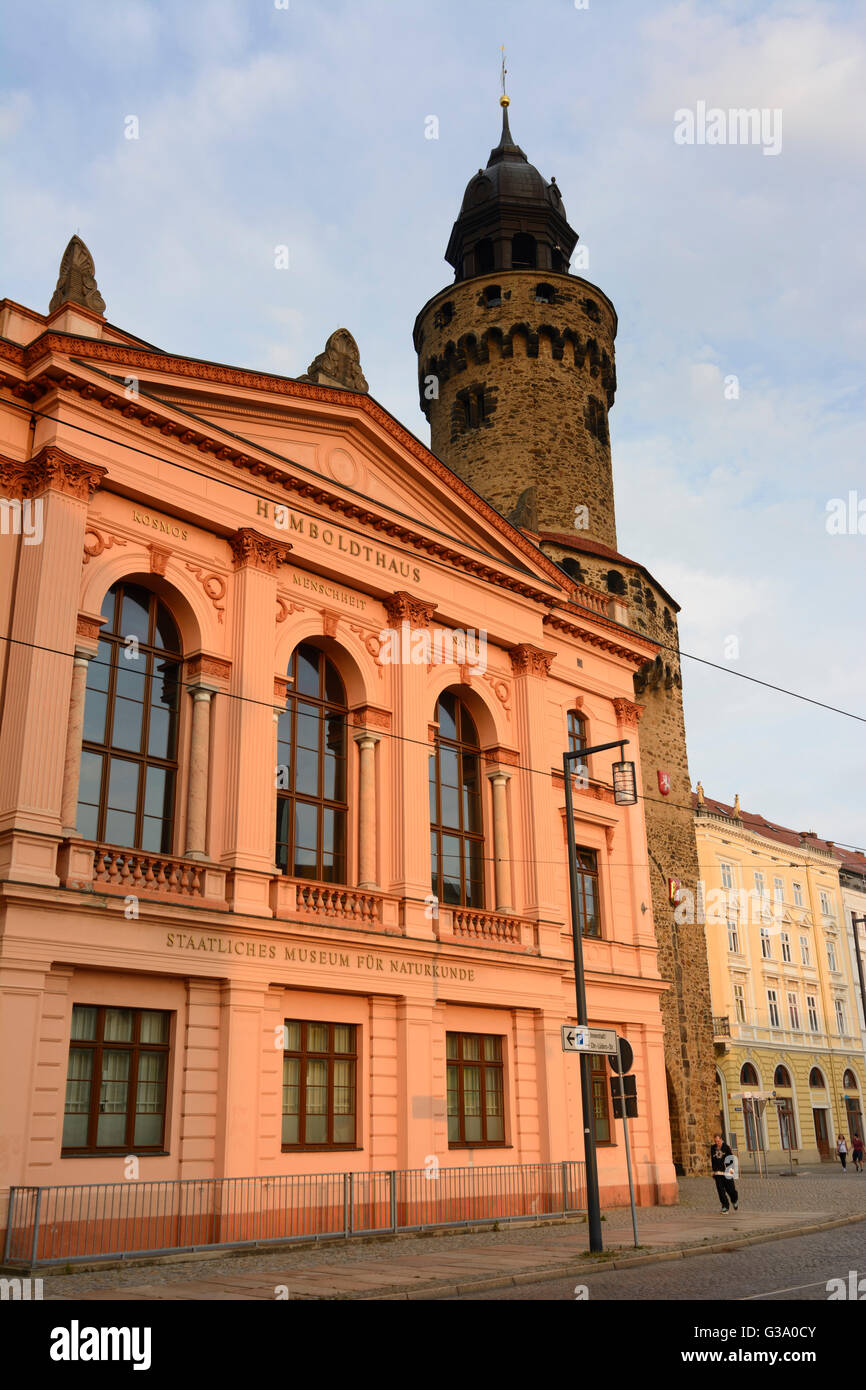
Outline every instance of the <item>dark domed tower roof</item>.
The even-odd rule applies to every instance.
[[[578,237],[566,220],[561,195],[554,178],[548,183],[513,140],[508,121],[509,98],[502,97],[503,121],[500,143],[491,151],[486,169],[479,171],[468,184],[446,251],[446,259],[454,268],[457,281],[503,269],[534,268],[565,272]]]

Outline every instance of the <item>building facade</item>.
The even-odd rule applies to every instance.
[[[514,140],[509,127],[508,98],[503,98],[503,133],[486,166],[470,180],[445,253],[455,281],[430,299],[416,318],[414,340],[419,366],[419,400],[430,425],[432,451],[524,531],[574,582],[577,603],[583,583],[610,595],[628,615],[629,626],[652,640],[657,650],[634,675],[633,695],[642,703],[641,739],[644,801],[653,907],[662,977],[672,986],[663,997],[666,1071],[674,1158],[681,1172],[707,1171],[705,1135],[715,1113],[711,1008],[703,926],[675,922],[670,889],[672,879],[695,892],[698,874],[684,719],[677,623],[678,605],[645,567],[618,552],[608,416],[616,393],[615,341],[618,315],[604,291],[568,269],[578,238],[568,222],[556,179],[545,180]]]
[[[700,784],[694,810],[702,889],[696,911],[705,918],[713,1006],[717,1089],[717,1126],[737,1149],[745,1168],[782,1168],[834,1160],[837,1135],[863,1135],[864,1046],[858,1015],[858,990],[851,960],[840,879],[841,855],[831,842],[770,823],[764,817],[704,796]],[[687,900],[677,910],[686,913],[692,908]]]
[[[834,851],[840,859],[840,882],[842,893],[843,913],[846,926],[852,973],[856,986],[856,993],[859,1001],[858,1014],[864,1049],[866,1051],[866,1014],[864,1008],[864,980],[866,976],[866,856],[862,852],[844,849],[836,846]]]
[[[368,396],[353,338],[341,330],[299,381],[160,352],[107,322],[87,247],[73,239],[47,316],[5,299],[0,306],[2,718],[0,733],[0,1073],[4,1127],[0,1186],[211,1177],[527,1163],[583,1158],[577,1061],[561,1051],[560,1026],[575,1019],[562,752],[625,737],[640,768],[634,676],[658,651],[611,594],[572,583],[523,531],[507,521]],[[609,761],[599,758],[574,783],[590,1021],[623,1034],[633,1045],[641,1111],[631,1135],[640,1200],[676,1200],[665,1087],[660,978],[642,809],[614,805]],[[593,1091],[603,1200],[627,1200],[625,1155],[603,1068]]]

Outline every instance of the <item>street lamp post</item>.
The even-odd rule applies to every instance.
[[[579,916],[579,904],[576,845],[575,839],[571,763],[613,748],[623,749],[630,741],[622,740],[563,754],[569,865],[569,878],[577,1018],[578,1025],[588,1026],[581,926]],[[581,1096],[583,1120],[589,1238],[590,1252],[601,1252],[603,1248],[592,1100],[591,1054],[583,1052],[580,1056]],[[634,805],[637,800],[634,764],[621,761],[613,766],[614,800],[618,805]]]

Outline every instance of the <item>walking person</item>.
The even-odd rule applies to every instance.
[[[847,1155],[848,1149],[847,1142],[842,1134],[838,1134],[836,1150],[842,1166],[843,1173],[847,1171]]]
[[[852,1159],[855,1169],[858,1173],[862,1173],[863,1169],[863,1160],[864,1152],[863,1141],[857,1132],[852,1137]]]
[[[730,1209],[729,1202],[737,1211],[739,1198],[733,1175],[736,1164],[736,1160],[729,1146],[724,1142],[721,1134],[715,1134],[711,1151],[712,1171],[723,1214],[727,1214]]]

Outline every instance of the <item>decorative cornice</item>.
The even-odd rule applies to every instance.
[[[546,677],[549,675],[550,669],[555,653],[543,650],[529,643],[522,643],[508,650],[509,655],[515,677],[530,674]]]
[[[200,679],[209,679],[227,683],[231,680],[232,662],[217,657],[199,653],[190,660],[187,670],[190,680]]]
[[[494,746],[484,750],[483,755],[485,763],[492,765],[499,764],[510,766],[518,766],[520,761],[520,754],[515,750],[500,746]]]
[[[98,640],[102,626],[106,619],[95,617],[79,612],[76,623],[76,636],[90,640]]]
[[[406,620],[414,628],[428,628],[437,607],[436,603],[428,603],[405,591],[397,591],[382,600],[389,622],[393,627]]]
[[[390,711],[370,705],[365,705],[352,710],[352,724],[357,727],[372,727],[390,730],[391,726],[391,715]]]
[[[276,541],[249,527],[241,527],[228,540],[236,568],[254,567],[269,573],[276,573],[279,566],[289,563],[289,557],[293,546],[288,542]]]
[[[642,716],[644,706],[621,697],[617,697],[612,701],[617,718],[618,723],[636,729]]]
[[[547,613],[542,620],[543,626],[579,639],[609,653],[623,658],[639,669],[647,660],[646,654],[603,637],[583,627],[566,621],[555,613]],[[642,634],[635,634],[637,640],[657,651],[660,647],[658,643]],[[625,635],[627,630],[619,628],[619,632]]]

